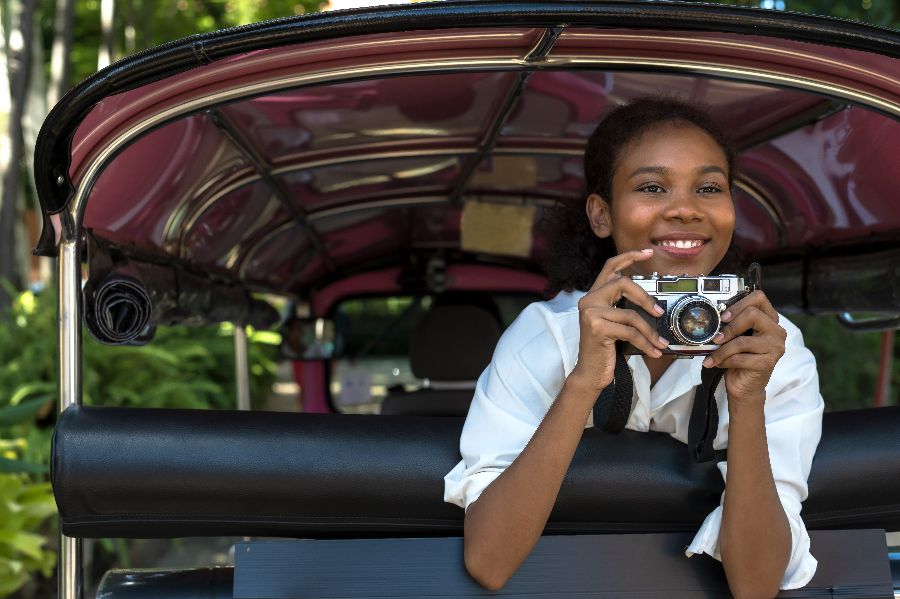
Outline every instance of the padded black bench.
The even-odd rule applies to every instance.
[[[462,534],[463,510],[443,502],[443,476],[459,461],[458,444],[462,418],[366,416],[214,411],[73,407],[61,413],[54,436],[51,476],[64,534],[74,537],[152,538],[225,535],[305,537],[309,538],[443,536]],[[694,464],[685,446],[664,434],[625,432],[617,437],[589,428],[584,435],[547,527],[547,533],[673,532],[694,531],[717,504],[724,485],[714,463]],[[876,528],[900,531],[900,407],[826,414],[823,434],[810,477],[810,494],[802,513],[809,529]]]

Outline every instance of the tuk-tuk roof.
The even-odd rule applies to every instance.
[[[38,249],[52,252],[54,228],[79,223],[117,251],[149,260],[179,263],[256,289],[295,294],[333,275],[401,262],[412,252],[459,251],[461,213],[467,201],[536,206],[534,220],[557,201],[584,196],[582,154],[586,139],[607,110],[640,96],[661,93],[705,104],[731,130],[740,151],[734,196],[739,219],[734,244],[754,256],[792,256],[845,243],[896,239],[900,226],[894,188],[900,129],[900,33],[827,18],[689,3],[577,2],[443,2],[296,17],[189,38],[116,63],[69,93],[50,115],[39,138],[35,161],[39,192],[46,215],[59,214]],[[537,232],[529,253],[518,262],[533,269],[544,245]]]

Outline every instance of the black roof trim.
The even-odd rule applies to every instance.
[[[130,90],[227,57],[250,51],[344,36],[451,27],[523,27],[596,26],[673,30],[716,31],[769,36],[829,45],[900,57],[900,32],[851,21],[819,16],[702,3],[611,1],[604,2],[568,1],[452,0],[444,2],[338,11],[285,18],[193,36],[152,48],[117,62],[90,77],[67,93],[48,115],[38,137],[35,154],[35,177],[39,199],[45,214],[63,211],[74,192],[68,173],[71,140],[79,124],[94,105],[105,97]],[[38,247],[46,252],[52,248]]]

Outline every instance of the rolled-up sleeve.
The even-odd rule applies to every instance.
[[[799,329],[782,316],[779,321],[787,333],[784,356],[779,361],[766,388],[767,397],[765,406],[766,430],[770,462],[777,492],[789,523],[792,537],[791,555],[781,585],[782,590],[796,589],[805,586],[815,573],[817,562],[810,552],[810,539],[801,516],[801,502],[805,500],[808,492],[807,481],[815,451],[820,439],[824,403],[820,395],[815,360],[811,352],[804,346]],[[721,503],[705,520],[686,552],[688,556],[698,553],[705,553],[721,561],[719,535],[722,519]],[[727,494],[727,462],[722,462],[718,465],[726,484]]]
[[[564,378],[563,359],[545,314],[533,305],[528,307],[503,335],[495,350],[492,361],[479,378],[460,439],[461,460],[445,477],[445,501],[467,508],[518,456],[530,440],[562,385]]]

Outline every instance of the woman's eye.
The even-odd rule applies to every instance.
[[[661,186],[654,184],[649,184],[638,188],[638,191],[650,193],[660,193],[665,192]]]
[[[709,184],[711,185],[705,185],[698,189],[699,193],[713,193],[722,192],[721,188],[717,185]]]

